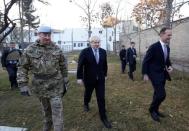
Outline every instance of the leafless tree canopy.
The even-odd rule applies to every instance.
[[[22,1],[22,5],[23,9],[22,9],[24,17],[22,17],[25,25],[28,25],[32,27],[32,28],[36,28],[38,25],[40,21],[38,16],[34,16],[32,13],[36,11],[34,7],[32,5],[33,0],[3,0],[4,5],[4,9],[2,10],[0,10],[0,44],[5,39],[7,35],[11,33],[16,26],[16,20],[20,20],[20,18],[14,19],[9,18],[9,13],[14,4],[20,4]],[[40,2],[47,5],[49,3],[43,0],[37,0]]]
[[[146,26],[146,28],[150,28],[155,26],[163,24],[166,26],[171,26],[170,24],[173,20],[175,17],[180,18],[182,17],[182,13],[181,15],[180,12],[181,7],[187,3],[189,3],[189,1],[184,1],[177,3],[173,7],[173,0],[140,0],[140,1],[134,8],[132,14],[132,16],[138,23]]]

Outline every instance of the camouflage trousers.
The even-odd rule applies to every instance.
[[[53,124],[54,131],[63,131],[64,126],[63,123],[63,106],[61,97],[57,96],[58,97],[48,98],[40,98],[40,103],[41,101],[42,108],[44,119],[43,131],[50,131],[52,127]]]

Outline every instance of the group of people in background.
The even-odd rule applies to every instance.
[[[119,55],[121,62],[121,73],[125,74],[123,73],[125,73],[127,62],[129,66],[129,68],[128,75],[130,79],[134,81],[134,78],[133,73],[136,69],[136,59],[137,55],[135,47],[135,42],[130,42],[130,46],[127,50],[125,47],[125,45],[122,45],[122,49],[120,51]]]
[[[160,122],[160,117],[165,117],[165,115],[159,111],[159,108],[162,102],[165,100],[166,96],[166,92],[165,88],[166,80],[171,81],[170,73],[171,73],[173,69],[171,65],[170,56],[170,50],[169,46],[172,34],[171,28],[165,27],[160,30],[159,37],[160,35],[160,40],[151,45],[147,50],[144,57],[142,65],[142,73],[144,81],[146,81],[150,80],[152,84],[154,91],[152,101],[149,110],[151,116],[154,121]],[[136,59],[137,53],[136,55],[136,50],[134,47],[135,43],[131,41],[130,46],[127,50],[126,50],[124,45],[123,45],[119,55],[120,56],[121,64],[121,69],[122,73],[125,73],[125,69],[128,62],[129,64],[129,68],[128,75],[130,79],[134,80],[133,75],[133,73],[136,69]]]
[[[64,127],[63,120],[63,109],[62,98],[69,85],[67,62],[63,54],[62,50],[51,41],[51,28],[47,26],[41,26],[38,30],[38,38],[35,43],[26,48],[22,55],[20,51],[12,48],[14,44],[11,44],[11,48],[4,52],[1,60],[2,66],[6,68],[8,72],[11,85],[11,89],[19,87],[22,95],[29,96],[28,85],[29,78],[27,73],[30,71],[32,75],[32,84],[30,88],[32,93],[36,95],[41,103],[43,112],[44,122],[43,131],[50,131],[53,126],[54,131],[63,131]],[[105,104],[105,82],[107,78],[108,67],[107,64],[107,55],[105,50],[100,47],[100,39],[97,35],[90,38],[90,46],[82,50],[79,56],[77,70],[77,83],[84,86],[83,110],[88,113],[90,109],[90,102],[93,91],[95,89],[100,118],[103,124],[107,128],[112,128],[111,122],[108,120],[106,107]],[[153,99],[149,109],[149,113],[154,121],[160,122],[160,117],[166,117],[163,113],[159,112],[159,108],[161,104],[165,99],[166,95],[165,86],[166,80],[171,80],[169,73],[173,70],[169,57],[170,51],[169,45],[172,33],[170,28],[162,28],[160,31],[160,40],[149,47],[144,58],[142,66],[142,71],[143,79],[146,81],[150,80],[154,90]],[[137,55],[134,42],[130,42],[130,48],[126,49],[123,45],[119,55],[121,62],[121,72],[125,73],[127,62],[129,66],[128,76],[132,80],[134,80],[133,72],[136,70],[136,59]],[[18,73],[17,70],[17,66],[18,65]],[[20,59],[19,64],[18,59]]]

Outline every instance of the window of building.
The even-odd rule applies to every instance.
[[[112,41],[112,37],[110,35],[109,37],[109,41]]]
[[[75,42],[73,46],[76,47],[76,43]]]
[[[56,43],[61,44],[61,41],[59,41]]]
[[[83,47],[83,43],[81,43],[81,47]]]
[[[37,32],[36,33],[35,31],[34,36],[37,36]]]
[[[99,34],[102,34],[102,30],[101,31],[100,29]]]
[[[80,43],[78,43],[78,47],[80,47]]]

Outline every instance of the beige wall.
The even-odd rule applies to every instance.
[[[173,34],[170,47],[171,49],[171,56],[172,60],[174,60],[179,63],[182,62],[189,64],[189,18],[186,18],[181,21],[178,21],[174,22],[173,27]],[[152,44],[159,40],[159,37],[157,32],[153,29],[146,29],[148,30],[144,30],[140,33],[134,33],[127,35],[125,34],[121,34],[120,38],[121,44],[125,44],[127,48],[129,45],[129,41],[128,36],[132,39],[131,40],[135,42],[137,51],[139,52],[139,41],[141,38],[140,50],[141,48],[141,53],[144,54],[146,50],[146,46],[147,47]],[[157,27],[156,30],[160,31],[160,27]]]

